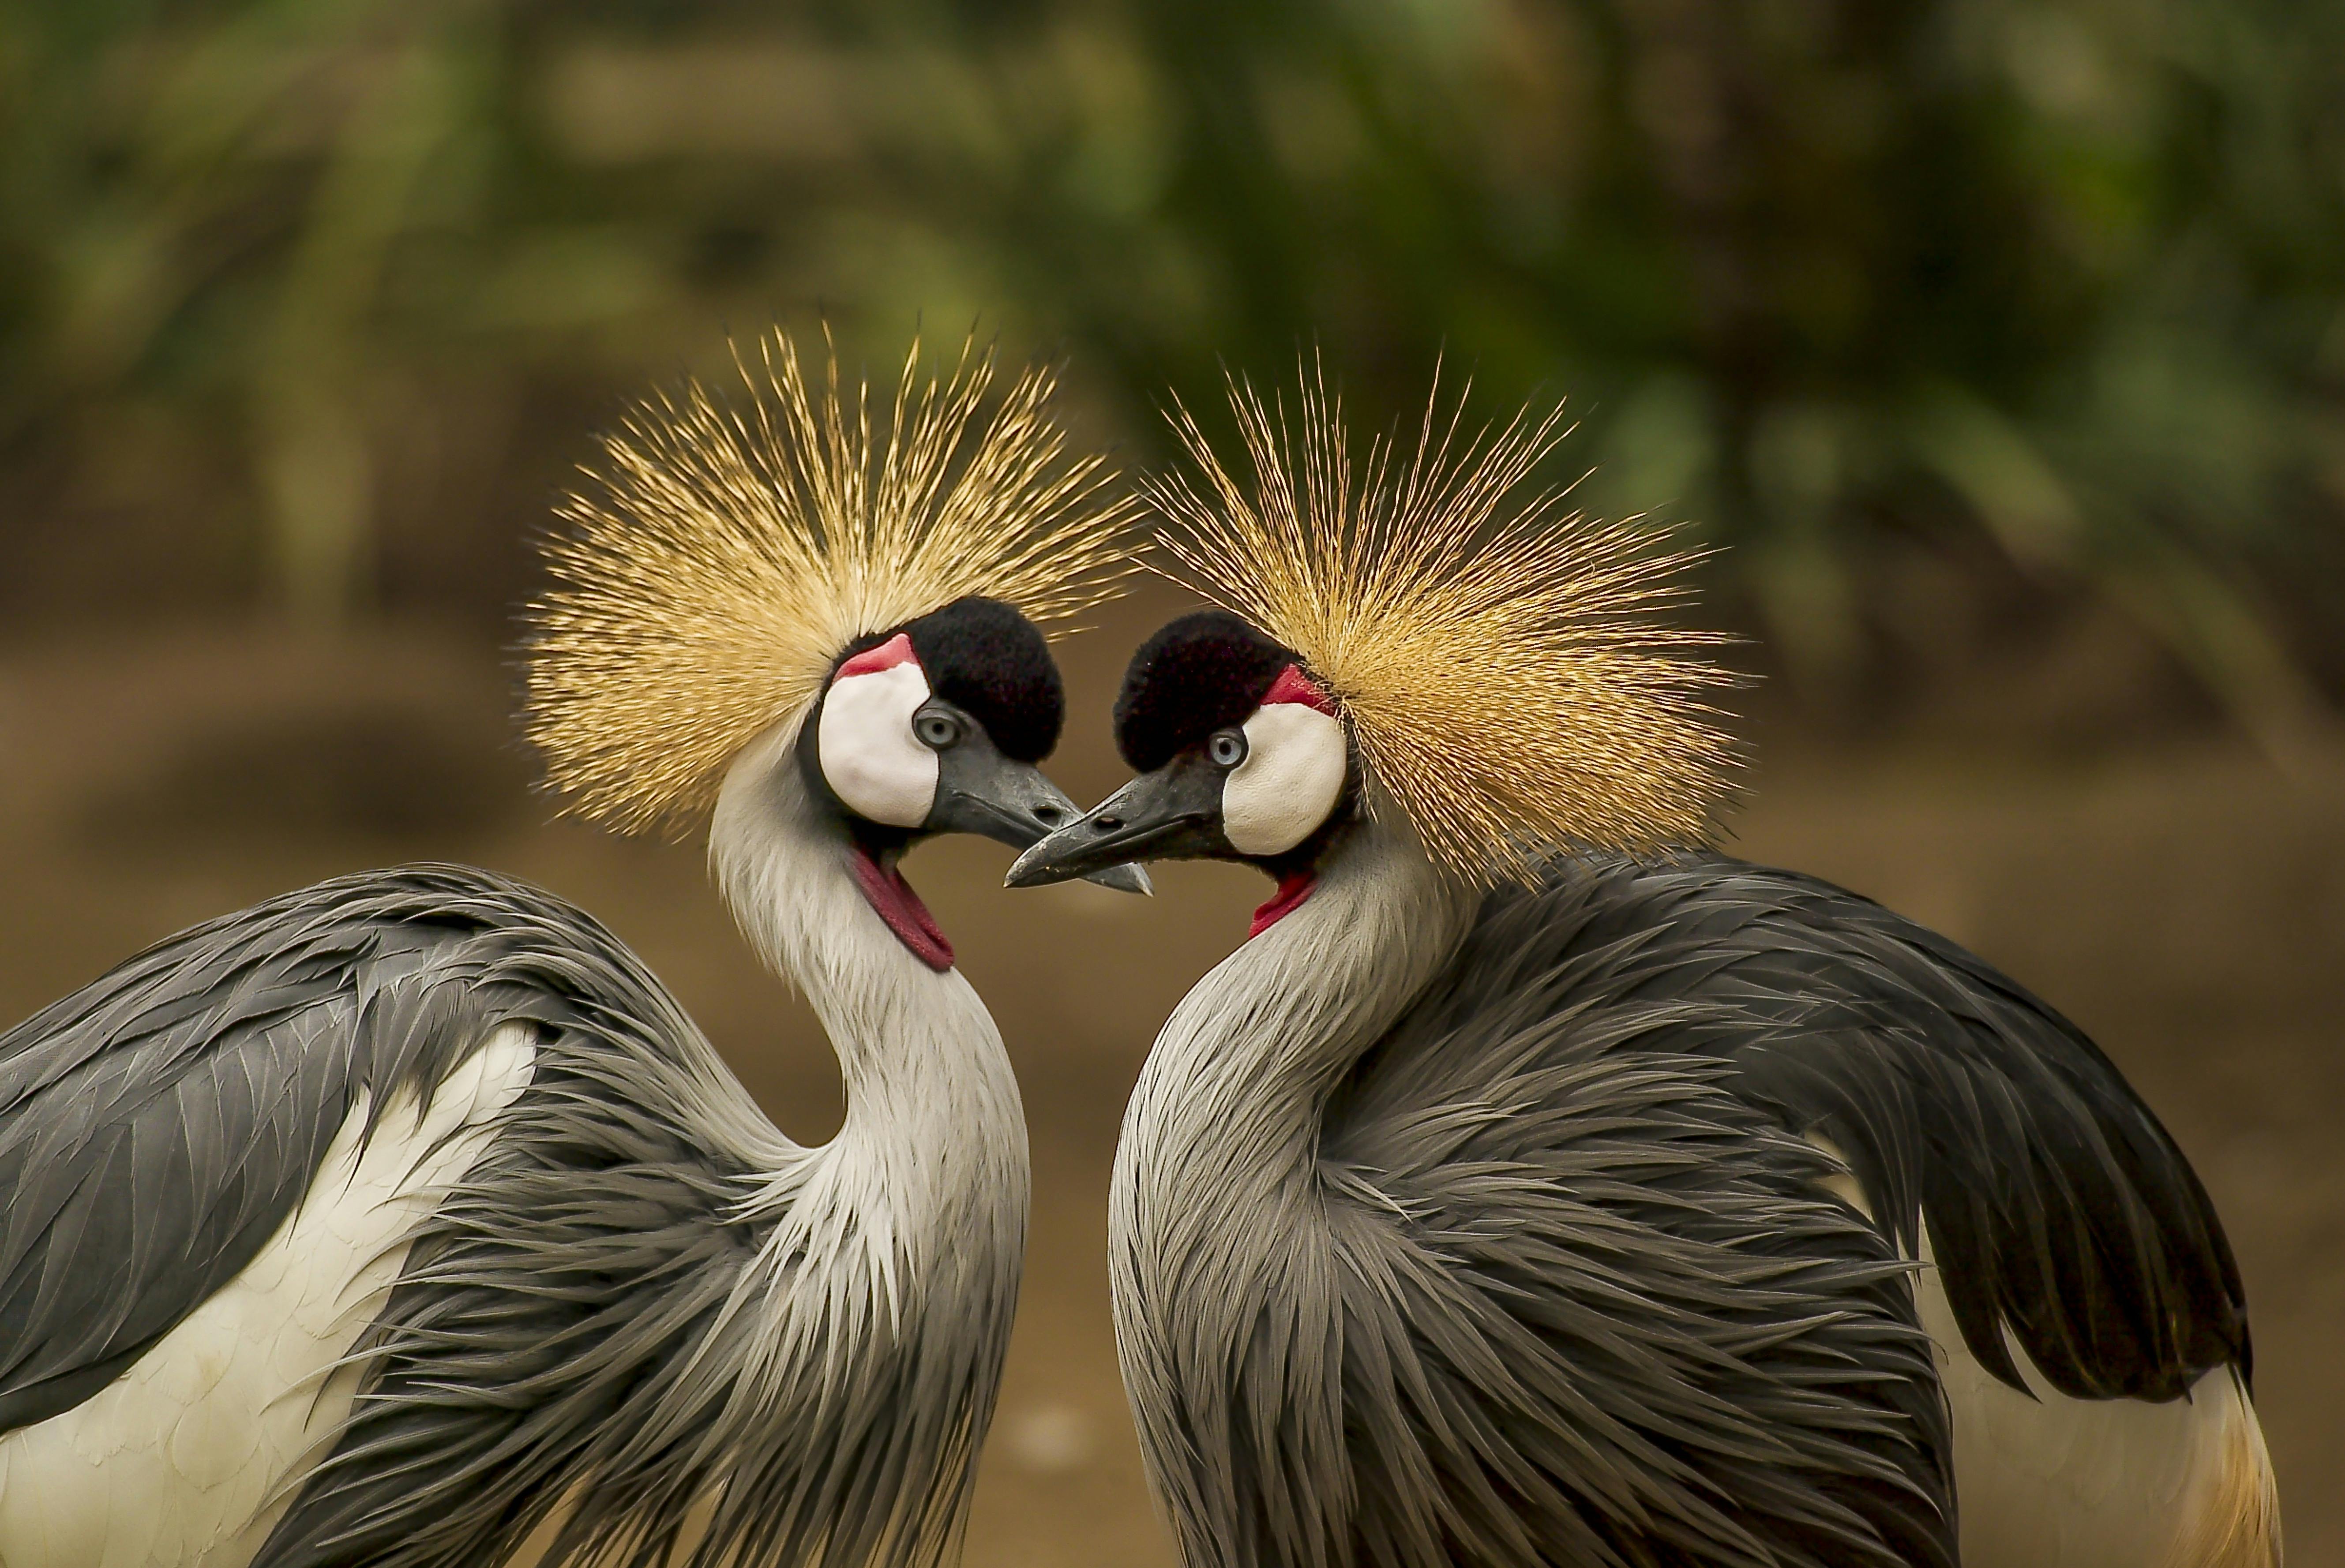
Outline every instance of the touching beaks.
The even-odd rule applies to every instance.
[[[1147,859],[1223,857],[1232,854],[1219,823],[1223,774],[1201,758],[1185,754],[1159,770],[1135,778],[1089,813],[1053,832],[1022,854],[1005,880],[1012,887],[1041,885],[1080,876],[1097,878],[1105,867]]]
[[[1024,850],[1078,816],[1076,804],[1034,765],[1005,757],[990,744],[974,744],[974,738],[942,754],[935,802],[923,826],[929,832],[974,834]],[[1107,887],[1144,895],[1153,892],[1146,874],[1137,865],[1116,864],[1077,874]]]

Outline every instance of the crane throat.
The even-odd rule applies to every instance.
[[[1277,921],[1299,907],[1308,899],[1317,885],[1315,871],[1306,868],[1290,872],[1282,876],[1274,895],[1254,911],[1249,931],[1249,938],[1260,936]]]
[[[883,865],[868,849],[858,844],[850,855],[850,867],[862,895],[905,947],[929,967],[940,973],[950,969],[955,962],[954,951],[926,905],[895,865]]]

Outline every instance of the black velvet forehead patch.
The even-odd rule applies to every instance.
[[[1061,675],[1042,633],[1019,611],[1001,602],[974,596],[962,598],[903,627],[934,694],[967,713],[984,726],[997,749],[1012,759],[1039,763],[1053,750],[1063,727],[1064,702]]]
[[[1242,724],[1254,711],[1283,669],[1301,657],[1226,611],[1207,611],[1177,619],[1161,629],[1134,654],[1114,709],[1116,742],[1126,763],[1139,773],[1152,771],[1217,730]]]

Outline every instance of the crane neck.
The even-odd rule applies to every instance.
[[[1126,1127],[1178,1163],[1208,1144],[1254,1151],[1245,1161],[1265,1171],[1301,1165],[1314,1157],[1329,1093],[1440,970],[1463,939],[1479,902],[1477,894],[1436,866],[1396,808],[1366,816],[1321,863],[1317,885],[1304,903],[1241,946],[1190,991],[1162,1031],[1136,1091]]]
[[[1311,897],[1245,943],[1192,989],[1160,1034],[1136,1085],[1117,1150],[1109,1215],[1109,1270],[1120,1359],[1151,1478],[1191,1563],[1229,1564],[1245,1517],[1239,1472],[1215,1459],[1259,1443],[1228,1380],[1254,1358],[1270,1354],[1290,1390],[1340,1369],[1341,1307],[1334,1293],[1334,1228],[1320,1140],[1331,1092],[1437,975],[1468,930],[1479,899],[1437,870],[1388,801],[1324,856]],[[1297,1394],[1314,1444],[1340,1449],[1338,1401]]]
[[[906,948],[866,899],[850,870],[853,847],[843,824],[812,801],[794,757],[797,723],[788,722],[749,747],[729,774],[712,824],[709,852],[716,881],[747,939],[769,967],[801,989],[822,1024],[841,1066],[847,1111],[838,1135],[821,1148],[799,1151],[773,1173],[776,1200],[797,1204],[808,1182],[832,1189],[832,1200],[867,1211],[862,1233],[877,1241],[892,1236],[914,1266],[934,1247],[975,1246],[990,1239],[1014,1268],[1022,1252],[1029,1158],[1020,1093],[998,1029],[981,1000],[958,968],[937,972]]]
[[[784,1138],[732,1082],[706,1096],[704,1132],[739,1165],[725,1219],[756,1238],[733,1263],[724,1299],[685,1366],[642,1418],[706,1462],[708,1493],[722,1513],[737,1496],[759,1512],[748,1533],[779,1529],[820,1557],[901,1568],[948,1562],[968,1512],[978,1452],[993,1408],[1022,1270],[1029,1188],[1028,1148],[1018,1090],[999,1032],[973,989],[957,971],[938,972],[906,949],[858,887],[846,825],[813,800],[795,758],[799,720],[787,720],[754,742],[730,769],[710,827],[711,869],[744,934],[771,968],[803,990],[827,1033],[845,1078],[846,1118],[834,1139],[810,1149]]]

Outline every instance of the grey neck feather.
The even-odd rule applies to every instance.
[[[1247,1167],[1264,1178],[1282,1165],[1312,1158],[1325,1096],[1456,950],[1470,925],[1479,896],[1436,868],[1395,808],[1363,822],[1324,861],[1317,885],[1303,905],[1236,950],[1188,993],[1159,1035],[1127,1113],[1123,1149],[1161,1153],[1179,1166],[1199,1143],[1258,1150]],[[1120,1167],[1120,1173],[1145,1182],[1150,1172]]]
[[[1255,1331],[1252,1315],[1203,1303],[1282,1302],[1274,1337],[1315,1336],[1332,1328],[1337,1315],[1327,1261],[1298,1251],[1326,1230],[1317,1163],[1319,1132],[1328,1094],[1453,954],[1469,927],[1479,897],[1436,869],[1389,803],[1330,853],[1309,900],[1226,959],[1188,993],[1161,1033],[1136,1086],[1120,1139],[1111,1198],[1110,1270],[1122,1369],[1157,1496],[1168,1503],[1189,1563],[1218,1563],[1230,1542],[1242,1540],[1239,1413],[1228,1408],[1229,1370],[1252,1351],[1229,1337]],[[1341,1411],[1320,1411],[1330,1440]]]
[[[962,1504],[991,1407],[1022,1267],[1029,1195],[1029,1149],[1018,1088],[999,1033],[980,999],[957,969],[936,973],[903,947],[854,884],[847,832],[811,802],[793,754],[797,724],[785,723],[752,745],[730,771],[711,825],[710,855],[717,884],[748,939],[774,970],[801,987],[828,1034],[844,1074],[847,1115],[835,1139],[804,1149],[767,1131],[776,1151],[743,1216],[771,1224],[756,1265],[744,1272],[725,1315],[746,1330],[750,1344],[736,1394],[773,1420],[812,1419],[908,1376],[916,1410],[895,1418],[926,1427],[935,1459],[968,1466],[958,1479]]]
[[[797,724],[788,722],[754,744],[730,771],[711,824],[710,858],[716,883],[748,941],[773,970],[802,990],[823,1025],[840,1062],[847,1100],[844,1124],[832,1143],[781,1160],[773,1174],[779,1185],[797,1189],[814,1168],[892,1210],[897,1224],[878,1228],[912,1237],[984,1209],[1015,1210],[1021,1245],[1029,1160],[1020,1095],[1001,1038],[983,1003],[958,969],[934,972],[905,948],[867,902],[848,870],[852,846],[843,827],[815,808],[793,757]]]

